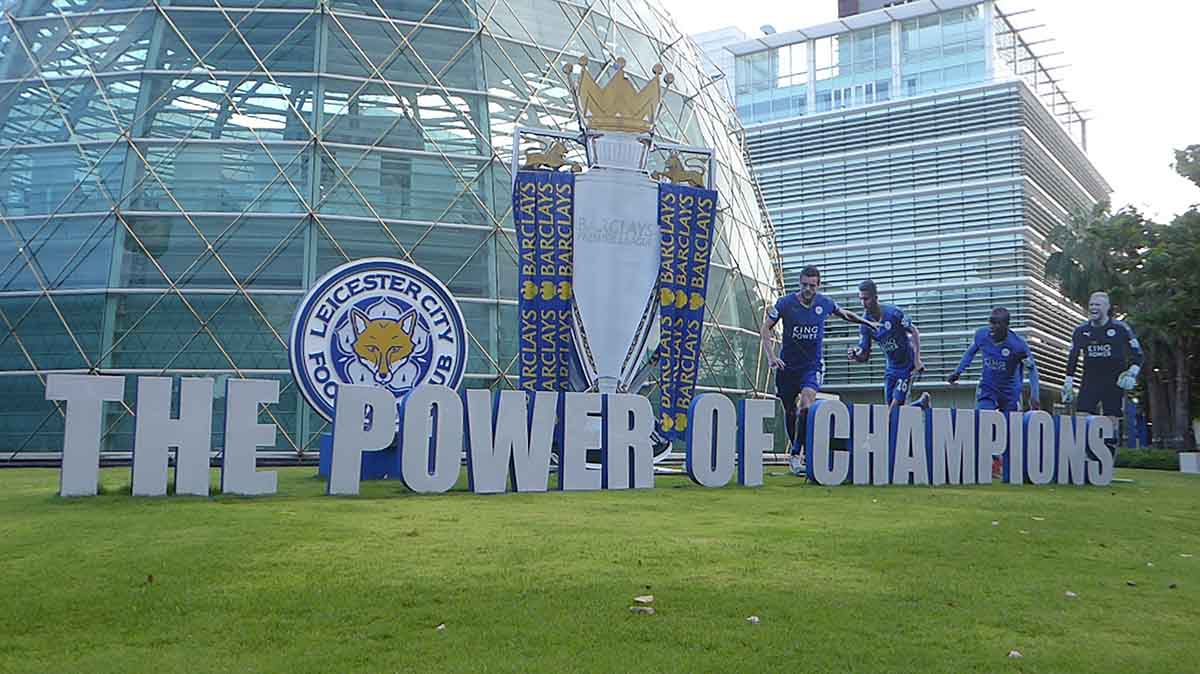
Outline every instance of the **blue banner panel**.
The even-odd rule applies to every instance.
[[[544,171],[520,171],[514,186],[513,215],[518,247],[519,385],[523,390],[566,391],[569,386],[569,364],[572,353],[571,324],[572,307],[571,282],[572,274],[574,174]]]
[[[556,292],[555,304],[558,315],[558,368],[555,391],[570,391],[570,365],[573,354],[573,310],[572,280],[573,276],[573,228],[574,174],[553,174],[559,178],[556,182],[554,217],[556,259],[554,281]]]
[[[661,251],[659,296],[660,304],[660,431],[667,440],[683,439],[686,434],[688,412],[697,385],[709,266],[714,237],[717,195],[715,191],[682,185],[664,183],[659,186],[659,218]]]
[[[673,347],[675,342],[674,333],[674,300],[676,287],[674,266],[676,239],[676,221],[678,213],[678,193],[670,189],[671,185],[663,184],[659,187],[658,214],[660,233],[659,311],[660,328],[659,357],[660,412],[659,431],[668,439],[674,426],[674,381],[670,374],[674,369]]]
[[[680,203],[687,201],[691,207],[691,234],[683,283],[676,290],[676,310],[680,325],[676,338],[681,347],[675,363],[675,410],[677,414],[674,433],[676,438],[682,438],[686,432],[687,417],[698,381],[703,326],[706,304],[709,268],[714,237],[717,195],[715,191],[686,187]]]

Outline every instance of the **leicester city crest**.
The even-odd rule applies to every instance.
[[[320,278],[302,300],[291,324],[289,357],[291,369],[303,397],[324,419],[333,420],[337,387],[341,384],[370,385],[386,388],[400,401],[415,387],[426,382],[456,388],[463,378],[466,360],[466,336],[462,311],[446,287],[436,278],[418,266],[395,259],[368,258],[341,265]]]

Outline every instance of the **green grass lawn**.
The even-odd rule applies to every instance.
[[[69,500],[57,498],[57,470],[0,470],[0,672],[600,672],[1196,672],[1200,664],[1200,480],[1161,471],[1117,471],[1137,482],[1106,487],[823,488],[783,475],[769,476],[765,488],[706,490],[678,477],[659,477],[655,491],[477,496],[465,492],[429,497],[409,494],[397,483],[368,483],[358,498],[327,498],[313,468],[280,470],[280,496],[261,498],[130,498],[128,469],[103,470],[104,497]],[[631,615],[632,597],[654,594],[654,616]]]

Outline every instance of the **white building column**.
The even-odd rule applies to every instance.
[[[893,100],[901,98],[905,95],[902,89],[901,47],[902,33],[902,26],[900,21],[893,20],[890,22],[891,68],[891,82],[892,94],[890,98]]]

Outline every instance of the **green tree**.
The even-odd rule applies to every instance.
[[[1172,427],[1181,446],[1190,447],[1192,443],[1191,422],[1193,407],[1191,393],[1196,362],[1194,352],[1200,344],[1200,212],[1194,208],[1175,218],[1170,225],[1158,226],[1154,242],[1146,251],[1136,293],[1142,300],[1138,318],[1169,336],[1171,356],[1169,375],[1172,383]]]
[[[1200,368],[1194,353],[1200,345],[1200,210],[1194,206],[1167,225],[1152,223],[1131,207],[1112,213],[1107,204],[1100,204],[1087,212],[1079,213],[1052,232],[1049,241],[1058,249],[1047,261],[1047,271],[1067,297],[1083,305],[1092,291],[1106,289],[1112,298],[1115,314],[1125,314],[1141,338],[1147,354],[1144,383],[1157,438],[1176,448],[1192,447],[1191,419],[1197,407],[1193,392],[1195,377]],[[1174,170],[1200,187],[1200,144],[1176,151]]]
[[[1142,298],[1140,291],[1145,253],[1155,240],[1157,228],[1134,208],[1125,208],[1113,214],[1107,203],[1099,203],[1089,211],[1076,212],[1066,224],[1051,231],[1049,242],[1059,250],[1049,257],[1046,267],[1048,275],[1056,280],[1064,296],[1081,305],[1085,306],[1091,293],[1101,289],[1107,291],[1113,304],[1113,315],[1126,317],[1132,322],[1146,353],[1143,381],[1143,389],[1157,439],[1177,438],[1170,402],[1172,386],[1165,378],[1170,371],[1170,355],[1169,335],[1155,324],[1144,324],[1139,311]]]
[[[1091,293],[1103,289],[1109,293],[1115,307],[1122,307],[1133,300],[1132,290],[1141,261],[1142,250],[1146,247],[1147,238],[1153,235],[1153,224],[1146,220],[1137,210],[1130,207],[1113,213],[1108,203],[1101,202],[1088,211],[1075,213],[1064,226],[1060,226],[1050,233],[1049,242],[1058,249],[1047,261],[1046,268],[1048,274],[1058,280],[1060,288],[1068,298],[1085,306]]]
[[[1191,145],[1184,149],[1175,151],[1175,162],[1173,167],[1177,173],[1200,187],[1200,145]]]

